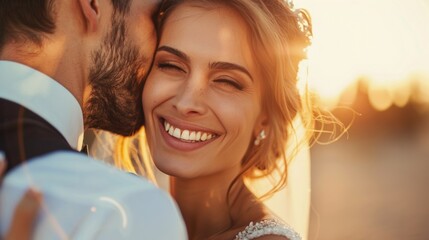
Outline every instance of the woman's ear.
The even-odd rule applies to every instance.
[[[100,13],[99,0],[79,0],[79,2],[85,22],[86,22],[87,30],[88,31],[92,32],[97,31],[99,25]]]
[[[265,133],[268,133],[269,121],[268,115],[266,111],[262,111],[258,118],[257,119],[254,130],[253,136],[256,137],[260,135],[261,133],[261,131],[265,131]]]

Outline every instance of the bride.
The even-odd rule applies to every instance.
[[[308,124],[312,123],[296,85],[299,62],[305,57],[305,49],[309,43],[308,22],[300,22],[300,16],[292,10],[290,5],[280,0],[231,0],[227,1],[201,0],[163,1],[159,17],[159,43],[155,56],[152,69],[146,81],[143,93],[143,105],[145,116],[145,127],[150,153],[157,168],[170,176],[170,192],[177,202],[185,221],[190,239],[300,239],[299,234],[268,209],[261,200],[280,190],[286,184],[289,156],[285,148],[297,136],[292,124],[298,115]],[[274,175],[278,176],[272,188],[261,196],[256,196],[246,184],[248,180]]]

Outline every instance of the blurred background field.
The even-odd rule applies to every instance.
[[[422,240],[429,239],[429,27],[429,0],[411,0],[407,1],[391,0],[295,0],[296,6],[307,8],[313,16],[314,30],[313,46],[310,50],[310,57],[308,71],[305,76],[310,88],[318,97],[320,106],[330,110],[344,123],[354,121],[347,134],[334,143],[326,145],[314,145],[311,149],[311,206],[309,240],[402,239]]]
[[[355,103],[350,107],[362,114],[355,119],[347,135],[342,137],[339,141],[328,145],[316,145],[311,148],[311,206],[309,239],[407,239],[420,240],[429,239],[429,115],[428,106],[419,103],[411,102],[403,107],[392,106],[386,110],[382,111],[375,110],[370,103],[366,91],[360,90]],[[345,110],[333,111],[337,117],[345,122],[349,121],[350,113]]]

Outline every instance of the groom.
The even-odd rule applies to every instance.
[[[82,146],[83,131],[87,128],[99,128],[123,135],[131,135],[141,126],[143,117],[141,102],[142,80],[149,69],[156,41],[152,17],[157,8],[158,0],[0,0],[0,151],[5,152],[8,168],[0,193],[0,234],[4,235],[9,227],[13,210],[27,188],[34,186],[43,193],[45,206],[37,223],[34,234],[34,239],[186,239],[185,227],[175,204],[167,194],[157,189],[145,180],[122,172],[78,153]]]

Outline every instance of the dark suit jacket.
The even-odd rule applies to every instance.
[[[74,151],[63,136],[50,124],[39,116],[26,108],[13,102],[0,98],[0,151],[4,151],[8,164],[6,172],[7,171],[29,159],[51,152],[58,150],[65,150]]]

